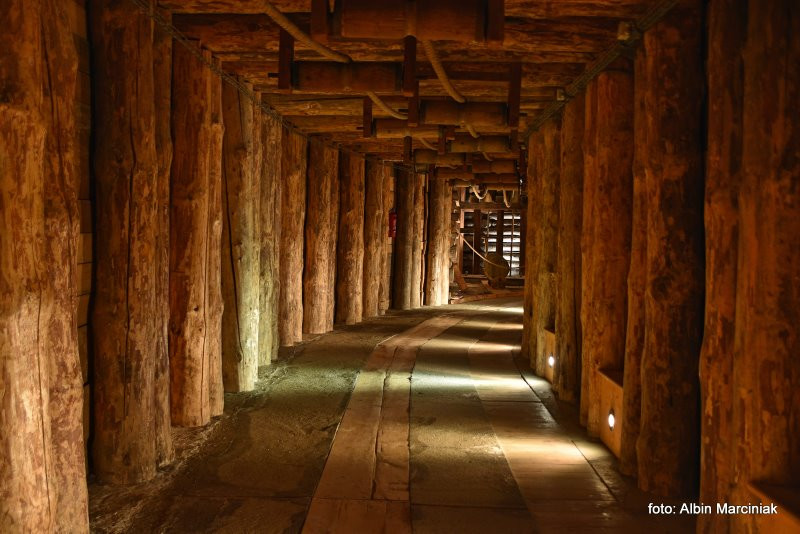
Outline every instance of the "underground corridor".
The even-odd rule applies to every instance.
[[[791,0],[0,0],[0,296],[0,533],[587,533],[800,534],[800,68],[800,6]]]

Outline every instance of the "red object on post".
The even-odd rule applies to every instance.
[[[397,212],[393,210],[389,212],[389,229],[388,236],[392,238],[396,238],[397,226]]]

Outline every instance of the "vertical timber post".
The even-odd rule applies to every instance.
[[[170,354],[171,412],[173,425],[182,426],[200,426],[209,422],[211,417],[222,412],[221,350],[221,290],[219,276],[221,255],[221,156],[223,127],[221,123],[221,81],[184,47],[175,47],[173,51],[173,104],[172,127],[174,146],[170,211]]]
[[[697,488],[699,437],[698,390],[698,365],[703,323],[704,273],[702,97],[704,85],[702,41],[703,37],[703,1],[683,0],[644,36],[646,74],[645,105],[648,111],[645,175],[647,206],[647,277],[645,295],[645,339],[641,364],[642,390],[641,431],[637,442],[638,482],[643,490],[664,495],[692,495]]]
[[[340,193],[339,230],[337,255],[335,322],[345,324],[356,324],[362,320],[363,312],[363,276],[364,254],[365,158],[359,155],[350,153],[342,153],[340,157]]]
[[[303,276],[304,228],[306,210],[307,150],[307,140],[298,133],[284,129],[282,139],[282,153],[281,160],[282,184],[280,268],[280,278],[281,282],[280,299],[279,328],[281,345],[290,346],[302,341],[303,309],[303,293],[302,280]]]
[[[309,267],[305,269],[303,290],[304,307],[303,332],[313,334],[321,334],[333,330],[335,297],[336,265],[336,248],[338,233],[339,191],[339,151],[316,140],[311,140],[309,150],[308,173],[308,197],[305,233],[306,242],[305,261]]]
[[[380,305],[380,289],[385,261],[384,262],[386,231],[384,221],[387,217],[384,202],[384,167],[381,162],[373,159],[367,159],[366,164],[364,232],[363,309],[364,318],[375,317],[379,315]]]

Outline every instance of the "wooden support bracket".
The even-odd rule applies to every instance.
[[[328,43],[329,27],[329,21],[328,0],[311,0],[311,7],[310,35],[316,42],[324,43]]]
[[[403,162],[407,164],[411,164],[413,159],[413,140],[411,136],[405,136],[404,141]]]
[[[294,39],[286,30],[281,29],[279,40],[279,64],[278,89],[282,91],[291,92],[292,88],[292,71],[294,56]]]
[[[403,82],[403,95],[411,97],[415,95],[415,89],[418,95],[418,84],[416,78],[416,73],[417,41],[414,36],[409,35],[404,38]]]
[[[408,127],[415,127],[419,126],[419,107],[420,103],[419,92],[419,82],[415,80],[413,93],[409,100],[408,107]]]
[[[504,8],[505,0],[488,0],[487,10],[486,33],[486,40],[488,44],[495,46],[502,46],[504,39],[504,32],[505,12]]]
[[[519,128],[521,91],[522,67],[521,63],[518,62],[511,65],[510,70],[508,94],[508,116],[507,120],[510,128],[514,129]]]
[[[442,155],[446,153],[447,143],[447,130],[445,126],[439,126],[439,134],[437,150],[438,154]]]
[[[368,97],[363,97],[363,136],[366,138],[373,137],[373,105],[372,100]]]

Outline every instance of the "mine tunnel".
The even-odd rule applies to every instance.
[[[413,533],[795,533],[800,527],[800,4],[790,0],[0,0],[0,533]]]

